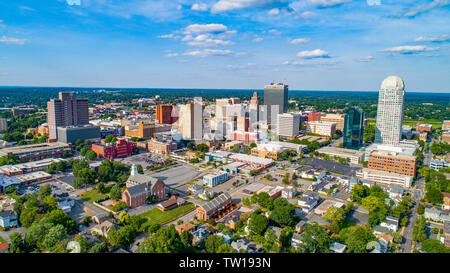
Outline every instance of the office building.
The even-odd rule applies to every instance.
[[[194,97],[194,102],[184,105],[180,105],[180,110],[179,125],[181,133],[183,139],[188,140],[202,140],[203,132],[203,110],[201,102],[201,99],[197,100]]]
[[[401,135],[403,119],[403,113],[404,97],[405,93],[403,80],[397,76],[388,76],[382,83],[379,92],[379,96],[377,114],[376,122],[375,139],[375,143],[398,145],[401,139]]]
[[[364,155],[364,151],[355,150],[353,149],[339,148],[327,146],[321,148],[317,150],[317,152],[328,155],[331,157],[338,157],[342,158],[349,159],[350,163],[355,164],[361,163],[363,161]]]
[[[408,188],[412,185],[413,177],[408,175],[404,175],[396,173],[365,168],[361,170],[356,172],[356,176],[361,179],[367,180],[390,185],[397,185]]]
[[[432,124],[425,124],[417,123],[416,126],[416,131],[421,132],[432,132],[433,128],[432,130]]]
[[[279,136],[290,137],[294,137],[298,135],[299,135],[300,121],[300,115],[297,113],[286,113],[282,114],[278,114],[278,129],[278,134]]]
[[[210,174],[208,174],[203,177],[203,184],[209,187],[213,187],[224,182],[228,179],[228,173],[223,171],[221,171],[216,173]]]
[[[357,150],[363,145],[364,123],[364,113],[361,108],[349,108],[347,112],[345,117],[345,121],[343,133],[343,147],[347,149],[353,149]]]
[[[332,122],[315,121],[311,122],[308,122],[306,126],[306,132],[308,132],[316,134],[323,136],[327,136],[329,137],[334,136],[332,135],[336,133],[336,123]]]
[[[147,142],[148,151],[151,153],[159,154],[168,155],[173,151],[177,149],[177,144],[174,142],[173,142],[170,140],[164,142],[156,140],[151,140]]]
[[[312,112],[307,114],[307,122],[318,121],[322,120],[321,119],[321,113],[319,112]]]
[[[18,157],[21,162],[35,161],[47,158],[55,158],[62,157],[63,154],[71,152],[71,146],[68,144],[57,142],[51,143],[42,143],[26,145],[17,146],[0,149],[0,157],[9,154],[13,155]]]
[[[47,116],[47,121],[49,128],[49,140],[53,141],[57,140],[57,127],[61,127],[83,125],[89,123],[88,99],[78,99],[75,92],[59,92],[59,99],[51,99],[47,104],[48,111]]]
[[[345,114],[325,114],[320,117],[320,120],[323,121],[328,122],[332,122],[336,123],[336,130],[340,130],[342,132],[344,131],[345,119]]]
[[[174,110],[174,105],[172,104],[161,104],[156,106],[156,120],[161,124],[171,124],[177,121],[178,119],[178,117],[172,116],[173,108]]]
[[[155,123],[144,123],[143,121],[139,121],[137,125],[126,125],[125,128],[125,136],[132,137],[143,138],[152,137],[155,131]]]
[[[8,129],[7,119],[5,118],[0,118],[0,131],[7,131]]]
[[[272,124],[272,116],[274,119],[274,123],[278,114],[286,113],[288,106],[288,85],[281,83],[272,83],[269,85],[264,85],[264,103],[267,107],[267,124]]]
[[[386,151],[378,150],[370,153],[368,159],[368,168],[373,169],[390,172],[411,176],[415,177],[416,165],[416,156],[404,154],[398,152],[392,151]]]
[[[107,143],[102,139],[100,144],[92,144],[92,150],[96,153],[98,158],[104,158],[108,159],[121,158],[129,156],[133,154],[136,147],[136,143],[132,142],[127,139],[120,139],[114,143]]]
[[[61,127],[57,127],[57,136],[58,142],[75,144],[75,142],[79,139],[83,141],[89,140],[92,141],[99,141],[101,136],[100,133],[100,126],[86,125],[84,126],[75,126]]]

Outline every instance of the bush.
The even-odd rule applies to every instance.
[[[117,212],[127,208],[128,207],[126,203],[122,201],[117,202],[113,207],[112,205],[111,209],[112,211]]]

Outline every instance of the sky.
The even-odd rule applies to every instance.
[[[57,86],[80,87],[260,89],[271,82],[285,82],[291,90],[324,90],[377,91],[386,76],[397,75],[404,79],[406,92],[450,92],[450,0],[181,0],[44,0],[0,1],[0,86]]]

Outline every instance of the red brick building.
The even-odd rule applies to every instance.
[[[392,172],[405,175],[411,176],[415,176],[416,170],[416,156],[400,155],[392,155],[375,152],[372,152],[369,156],[368,164],[368,168],[373,169],[389,172]]]
[[[432,132],[432,124],[425,124],[417,123],[416,126],[416,131],[421,132]]]
[[[129,208],[135,208],[147,204],[147,198],[153,195],[156,197],[156,201],[160,201],[166,198],[165,188],[165,184],[159,179],[154,178],[139,174],[136,174],[129,177],[126,184],[127,186],[126,190],[122,194],[122,201],[126,203]]]
[[[172,111],[174,107],[174,105],[172,104],[161,104],[156,106],[156,120],[161,124],[171,124],[177,121],[178,117],[172,117]]]
[[[133,154],[133,149],[137,146],[135,142],[132,142],[126,139],[120,139],[115,143],[106,143],[103,139],[100,144],[92,144],[92,150],[97,154],[98,158],[102,157],[107,159],[120,158],[129,156]]]
[[[207,221],[211,218],[216,219],[220,219],[226,214],[233,210],[233,205],[231,196],[227,193],[222,193],[222,194],[205,204],[198,207],[197,210],[197,219]]]
[[[313,112],[308,114],[308,118],[307,120],[308,122],[315,121],[320,121],[321,119],[321,113],[319,112]]]

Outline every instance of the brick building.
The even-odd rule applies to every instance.
[[[177,121],[178,119],[178,117],[172,117],[172,112],[174,108],[175,105],[171,104],[161,104],[156,106],[156,120],[161,124],[171,124]]]
[[[155,129],[155,124],[153,123],[145,123],[141,121],[136,125],[129,125],[125,126],[125,136],[143,138],[145,138],[153,136]]]
[[[432,132],[432,124],[425,124],[417,123],[416,126],[416,131],[421,132]]]
[[[115,143],[105,143],[105,140],[102,140],[100,144],[92,144],[92,150],[96,153],[98,158],[105,158],[109,159],[126,157],[132,155],[133,153],[134,148],[136,147],[136,143],[130,141],[126,139],[120,139]]]
[[[39,160],[47,158],[57,158],[61,157],[66,152],[71,152],[71,146],[72,145],[58,142],[54,142],[50,143],[42,143],[26,145],[17,146],[0,149],[0,157],[9,154],[19,157],[20,162],[24,162],[33,161]]]
[[[390,172],[411,176],[415,176],[416,168],[416,156],[404,155],[399,155],[394,153],[378,152],[377,151],[370,153],[368,161],[368,168],[378,170]]]
[[[308,113],[307,121],[309,122],[316,121],[320,121],[321,119],[321,113],[319,112],[311,112],[313,113]]]
[[[211,218],[215,219],[219,219],[229,212],[233,210],[233,205],[231,195],[226,192],[220,195],[207,203],[199,206],[197,209],[197,219],[207,221]]]
[[[155,140],[151,140],[147,142],[147,147],[149,152],[157,154],[163,154],[167,155],[171,153],[172,151],[177,149],[177,144],[171,141],[163,142],[162,142]]]
[[[122,201],[126,203],[129,208],[135,208],[147,204],[147,198],[153,195],[156,197],[156,201],[160,201],[166,198],[165,188],[165,184],[159,179],[154,178],[139,174],[131,174],[126,183],[127,187],[122,193]]]

